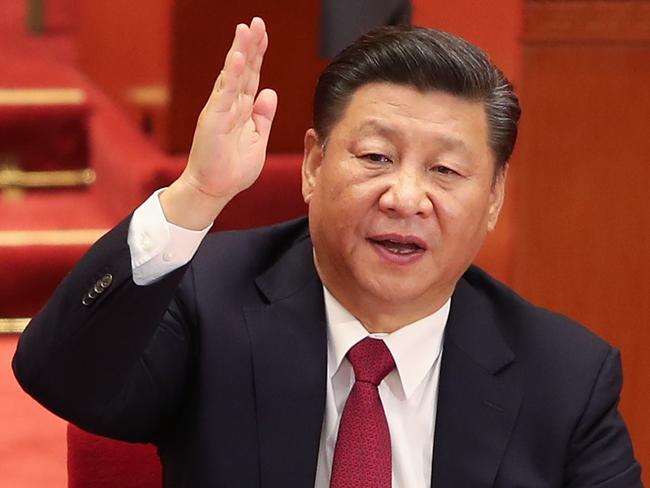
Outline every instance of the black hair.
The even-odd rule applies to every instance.
[[[357,89],[366,84],[385,82],[411,86],[421,91],[438,90],[484,104],[488,124],[489,144],[494,154],[498,170],[504,169],[515,145],[521,111],[518,99],[510,82],[481,49],[456,36],[434,29],[403,25],[378,28],[366,34],[337,55],[321,74],[316,87],[313,103],[314,128],[319,138],[325,142],[333,127],[341,117],[351,97]]]

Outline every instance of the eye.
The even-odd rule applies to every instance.
[[[440,165],[435,165],[431,170],[436,173],[446,176],[450,176],[459,175],[459,173],[452,169],[446,166]]]
[[[382,154],[376,153],[369,153],[361,156],[362,159],[365,159],[373,163],[382,164],[387,164],[392,163],[392,160],[388,157]]]

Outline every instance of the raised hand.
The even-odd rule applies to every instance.
[[[273,90],[265,89],[258,94],[261,64],[269,41],[264,22],[259,18],[254,18],[249,26],[241,24],[237,26],[232,45],[226,57],[224,66],[216,80],[211,94],[199,117],[187,166],[180,177],[161,196],[161,203],[167,219],[175,224],[192,229],[204,228],[215,219],[224,206],[238,193],[252,185],[263,168],[270,129],[277,105],[277,95]]]

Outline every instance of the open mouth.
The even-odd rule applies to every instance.
[[[422,253],[426,248],[426,244],[419,238],[412,236],[390,235],[382,235],[380,236],[374,236],[368,239],[373,244],[379,247],[383,250],[393,255],[400,256],[409,256]]]
[[[414,243],[403,242],[399,242],[391,240],[379,240],[371,239],[372,242],[383,247],[387,250],[392,253],[403,255],[411,254],[422,251],[424,249],[418,245]]]

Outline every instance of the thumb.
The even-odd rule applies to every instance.
[[[258,95],[253,106],[252,117],[256,129],[262,140],[268,140],[273,119],[276,112],[278,101],[277,93],[271,89],[263,89]]]

